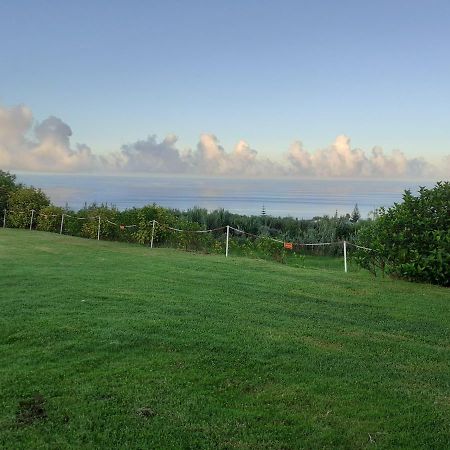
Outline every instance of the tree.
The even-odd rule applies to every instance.
[[[20,228],[26,228],[30,226],[32,213],[33,209],[33,227],[35,227],[37,222],[37,218],[42,208],[46,207],[50,205],[50,201],[46,194],[41,189],[37,189],[33,187],[21,187],[11,192],[8,198],[8,212],[7,219],[9,226]]]
[[[353,210],[349,220],[353,223],[357,223],[360,220],[361,216],[358,206],[358,204],[355,204],[355,206]]]
[[[0,170],[0,211],[3,215],[3,210],[8,208],[8,198],[11,193],[22,185],[16,183],[16,175],[10,173],[2,170]]]
[[[450,182],[438,182],[434,188],[428,189],[421,187],[418,196],[412,195],[410,191],[405,191],[402,203],[395,204],[389,209],[379,208],[378,217],[361,228],[357,236],[357,244],[370,248],[374,251],[359,250],[356,254],[356,258],[361,266],[376,271],[376,267],[380,267],[393,275],[413,281],[427,282],[446,286],[450,286]]]

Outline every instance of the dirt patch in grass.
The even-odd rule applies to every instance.
[[[34,396],[28,399],[23,400],[19,402],[18,409],[16,413],[16,423],[20,425],[29,425],[35,422],[35,421],[42,420],[47,418],[47,413],[45,407],[45,398],[40,394],[35,394]]]
[[[147,418],[147,419],[155,416],[156,414],[156,412],[152,409],[148,407],[141,407],[143,408],[138,408],[136,412],[138,416],[145,418]]]

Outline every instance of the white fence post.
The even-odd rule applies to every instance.
[[[99,214],[98,219],[98,225],[97,240],[100,240],[100,233],[101,221],[101,217]]]
[[[3,224],[3,228],[6,228],[6,213],[7,211],[8,210],[4,209]]]
[[[35,210],[33,208],[31,211],[31,220],[29,229],[32,230],[33,221],[34,215]]]
[[[60,229],[60,234],[62,234],[64,221],[64,214],[62,214]]]
[[[155,225],[155,220],[153,220],[152,223],[152,231],[151,238],[150,247],[153,248],[154,235]]]
[[[228,224],[226,227],[226,255],[224,256],[228,257],[229,247],[229,231],[230,227]]]
[[[345,239],[343,243],[344,259],[344,268],[346,274],[347,272],[347,248]]]

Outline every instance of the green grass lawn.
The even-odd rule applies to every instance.
[[[311,449],[362,448],[449,449],[450,439],[450,293],[448,289],[372,276],[359,270],[343,274],[342,260],[305,260],[305,268],[296,268],[260,260],[206,255],[75,238],[46,233],[0,229],[0,448],[128,448],[139,449],[168,448],[306,448]]]

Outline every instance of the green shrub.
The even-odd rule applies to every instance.
[[[92,239],[97,239],[99,226],[99,215],[100,217],[100,238],[106,240],[117,240],[120,231],[118,225],[114,225],[117,223],[118,211],[113,207],[111,208],[104,205],[98,206],[94,204],[77,213],[79,217],[87,217],[82,222],[80,236]]]
[[[37,218],[37,229],[41,231],[54,232],[59,232],[61,224],[61,218],[64,211],[62,208],[56,206],[50,205],[52,206],[47,206],[41,209]]]
[[[17,189],[21,187],[21,184],[16,183],[16,175],[10,173],[6,171],[0,170],[0,211],[3,217],[4,210],[8,208],[8,200],[11,193]]]
[[[163,244],[169,240],[170,240],[172,233],[167,227],[176,227],[175,224],[176,219],[174,215],[166,209],[155,204],[145,206],[139,209],[137,214],[138,220],[138,229],[133,234],[133,238],[139,243],[148,245],[151,241],[153,229],[153,221],[154,219],[157,223],[154,230],[153,240],[154,244]]]
[[[450,286],[450,182],[438,182],[433,189],[420,188],[418,196],[412,195],[410,191],[405,191],[402,202],[388,209],[381,208],[376,219],[360,229],[357,236],[357,244],[371,248],[375,251],[357,250],[355,257],[356,261],[363,267],[375,273],[378,267],[393,275],[413,281],[427,282],[446,286]]]
[[[32,187],[27,188],[21,187],[11,192],[8,198],[8,211],[7,220],[8,226],[18,228],[27,228],[31,225],[32,210],[34,211],[33,216],[33,228],[35,228],[37,223],[37,218],[41,210],[42,209],[50,205],[50,201],[46,194],[40,189]]]

